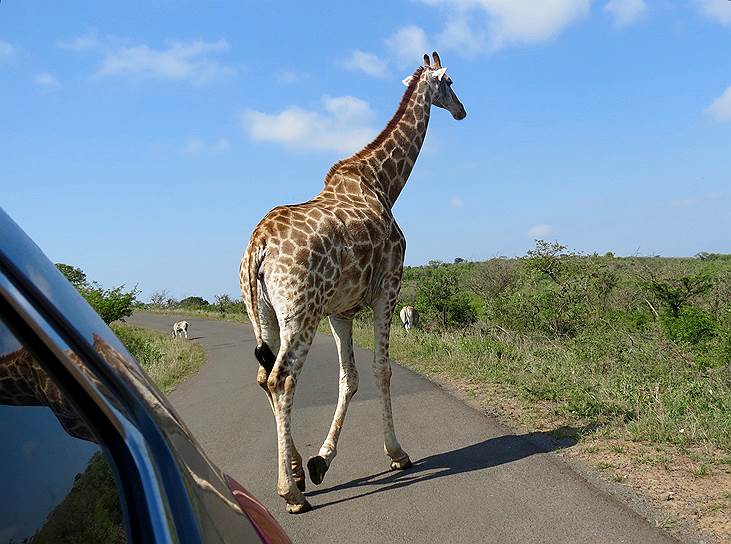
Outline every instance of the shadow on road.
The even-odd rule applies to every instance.
[[[375,488],[353,496],[313,506],[314,509],[321,508],[435,479],[494,467],[528,457],[535,454],[562,449],[576,444],[578,436],[587,431],[589,427],[574,428],[565,426],[546,432],[538,432],[519,435],[506,435],[490,439],[458,449],[429,456],[414,462],[413,467],[403,471],[386,471],[327,488],[310,491],[306,495],[311,497],[346,489]]]

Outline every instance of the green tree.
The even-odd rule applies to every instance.
[[[186,308],[203,308],[209,306],[209,302],[203,298],[198,296],[191,296],[185,298],[180,301],[179,306]]]
[[[123,285],[109,289],[105,289],[96,282],[89,283],[86,274],[79,268],[67,264],[57,263],[57,267],[76,288],[102,319],[107,324],[131,315],[139,292],[136,287],[129,291],[125,291]]]
[[[432,272],[420,280],[416,295],[416,307],[424,314],[430,314],[435,316],[443,327],[450,325],[464,325],[474,322],[476,318],[475,312],[466,293],[460,290],[458,275],[449,266],[438,266],[429,271]]]
[[[59,270],[66,278],[70,282],[74,285],[77,289],[87,284],[87,278],[85,273],[81,269],[68,264],[60,263],[56,263],[56,266]]]
[[[678,278],[665,281],[653,279],[649,281],[641,282],[641,286],[657,297],[666,307],[674,318],[679,317],[684,306],[692,299],[709,291],[713,285],[713,279],[706,274],[702,273],[694,275],[688,275]]]

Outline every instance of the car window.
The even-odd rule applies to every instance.
[[[0,320],[0,480],[0,543],[122,543],[126,541],[119,498],[111,470],[94,434],[44,368]]]

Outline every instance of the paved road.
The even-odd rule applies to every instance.
[[[314,510],[299,516],[288,515],[275,491],[276,465],[275,425],[269,406],[255,379],[257,367],[253,355],[254,340],[251,326],[189,318],[191,338],[205,347],[209,360],[202,370],[170,395],[172,402],[214,461],[263,501],[297,543],[474,543],[675,543],[617,501],[592,487],[556,457],[539,451],[529,441],[469,407],[416,374],[395,365],[392,383],[395,423],[400,442],[415,464],[411,470],[390,473],[382,447],[380,404],[370,368],[371,351],[356,349],[356,359],[360,372],[360,387],[350,406],[335,460],[318,488],[308,480],[307,496]],[[335,349],[330,337],[317,335],[296,391],[293,429],[296,443],[304,459],[316,454],[330,424],[337,397],[338,369]],[[129,322],[162,331],[184,316],[137,314]]]

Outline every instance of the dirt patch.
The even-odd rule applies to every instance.
[[[682,448],[674,446],[631,441],[621,436],[611,436],[606,427],[592,427],[557,416],[549,402],[528,402],[517,397],[505,386],[461,380],[441,374],[431,374],[428,378],[484,413],[495,416],[509,426],[528,433],[540,433],[543,441],[548,431],[552,445],[542,444],[547,449],[558,450],[557,454],[579,467],[579,471],[590,480],[596,479],[604,483],[600,487],[617,495],[647,519],[683,541],[731,543],[731,457],[714,448]]]

